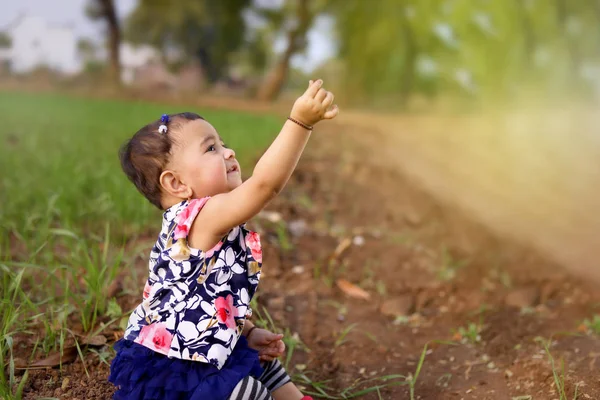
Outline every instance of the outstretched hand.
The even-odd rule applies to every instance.
[[[333,93],[326,90],[322,87],[323,81],[320,79],[316,81],[310,81],[307,89],[304,94],[297,99],[292,109],[291,117],[300,121],[308,125],[313,125],[324,119],[333,119],[338,115],[339,109],[337,105],[332,106],[334,99]]]
[[[259,352],[259,357],[260,361],[271,361],[283,355],[285,351],[285,345],[282,340],[284,334],[276,334],[264,329],[259,328],[255,328],[251,333],[249,338],[247,338],[249,347]]]

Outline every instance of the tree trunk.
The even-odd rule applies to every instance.
[[[294,29],[288,32],[288,45],[281,57],[258,89],[257,98],[262,101],[271,101],[275,100],[281,91],[287,77],[291,57],[304,45],[300,43],[304,41],[312,19],[308,9],[308,0],[298,0],[297,19],[298,17],[298,26]]]
[[[557,11],[557,15],[558,23],[561,29],[563,36],[565,39],[565,44],[570,55],[571,62],[572,72],[574,76],[578,76],[580,70],[581,64],[581,56],[580,56],[576,41],[569,39],[566,25],[568,14],[567,5],[566,0],[556,0]]]
[[[532,64],[532,59],[534,54],[537,47],[535,34],[532,28],[532,22],[527,9],[522,0],[515,0],[521,14],[521,23],[523,34],[524,41],[525,61],[525,67],[530,67]]]
[[[413,88],[413,84],[415,77],[415,70],[418,51],[413,32],[410,25],[410,21],[405,16],[403,12],[401,15],[400,22],[402,25],[404,33],[405,45],[405,66],[402,72],[402,77],[400,99],[401,107],[407,107]],[[402,10],[404,10],[404,6],[403,4]]]
[[[120,85],[121,81],[120,49],[121,35],[120,29],[113,0],[98,0],[103,17],[106,21],[109,34],[108,42],[109,60],[110,67],[109,68],[109,75],[112,82],[116,85]]]

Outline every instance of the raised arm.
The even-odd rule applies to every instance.
[[[195,220],[190,235],[190,245],[204,250],[217,243],[219,239],[231,229],[249,220],[265,207],[268,202],[282,190],[296,167],[300,157],[310,136],[311,131],[293,122],[288,120],[277,137],[258,162],[251,177],[237,188],[228,193],[219,194],[212,197],[206,204]],[[290,117],[310,126],[324,119],[332,119],[339,113],[336,105],[329,109],[334,99],[333,94],[322,88],[322,80],[311,82],[308,88],[304,94],[295,101]]]

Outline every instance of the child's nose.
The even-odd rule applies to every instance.
[[[232,149],[228,148],[226,149],[225,150],[224,155],[225,159],[235,158],[235,151]]]

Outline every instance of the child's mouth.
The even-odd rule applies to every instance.
[[[239,171],[238,167],[234,165],[235,166],[230,167],[227,171],[227,174],[234,173]]]

